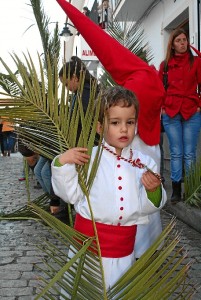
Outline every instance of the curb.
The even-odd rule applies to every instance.
[[[186,205],[184,202],[180,202],[176,204],[171,204],[169,199],[164,208],[166,210],[170,213],[175,216],[180,220],[193,228],[197,231],[201,233],[201,210],[197,208]]]
[[[165,188],[167,193],[168,199],[168,200],[164,208],[166,211],[175,216],[184,223],[190,226],[196,230],[197,231],[201,233],[201,209],[185,204],[186,203],[182,201],[175,204],[171,204],[170,200],[172,191],[171,184],[170,176],[170,172],[166,169],[164,173],[165,177]]]

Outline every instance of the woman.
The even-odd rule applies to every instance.
[[[96,79],[90,74],[82,60],[75,56],[72,56],[69,62],[68,62],[60,69],[59,73],[59,77],[62,83],[65,79],[65,84],[67,89],[71,91],[73,96],[72,101],[71,108],[73,112],[73,109],[78,95],[77,95],[79,88],[82,83],[82,73],[84,76],[84,83],[82,93],[82,104],[84,113],[86,113],[89,101],[90,95],[90,87],[93,82],[96,82]],[[34,170],[35,175],[42,187],[44,191],[51,195],[50,210],[52,214],[57,214],[62,210],[59,208],[64,206],[62,201],[55,195],[52,188],[51,179],[51,161],[43,156],[40,156],[39,160]],[[78,125],[77,141],[78,141],[82,128],[81,121]]]
[[[97,83],[97,79],[90,74],[90,73],[81,59],[76,56],[72,56],[69,62],[67,62],[65,66],[63,66],[59,72],[59,77],[62,83],[65,79],[66,80],[65,84],[67,89],[69,89],[72,93],[72,102],[71,106],[72,112],[75,105],[77,99],[78,93],[79,88],[82,83],[82,78],[84,78],[84,81],[81,98],[82,96],[82,105],[84,113],[86,113],[90,97],[90,87]],[[78,126],[77,141],[78,141],[81,131],[82,128],[81,121]],[[97,94],[99,89],[97,85]]]
[[[97,81],[96,78],[91,75],[85,65],[82,61],[81,59],[76,56],[72,56],[69,62],[68,62],[60,69],[59,73],[59,77],[62,83],[63,83],[64,77],[66,78],[66,85],[67,89],[68,89],[76,95],[81,83],[81,75],[84,75],[84,85],[82,95],[82,103],[84,111],[86,111],[88,105],[90,93],[90,86],[92,83]],[[76,97],[74,97],[74,100],[76,100]]]
[[[12,150],[15,144],[15,137],[13,124],[11,122],[7,121],[6,117],[1,117],[2,130],[3,146],[3,157],[10,156]]]
[[[198,85],[201,84],[201,59],[192,55],[187,34],[182,28],[180,28],[173,31],[169,39],[165,60],[160,64],[159,75],[166,89],[166,96],[162,108],[162,117],[163,125],[169,141],[171,161],[171,170],[172,190],[171,203],[175,204],[181,200],[181,182],[182,178],[183,162],[185,171],[188,172],[191,165],[196,159],[196,150],[198,142],[201,123],[201,118],[200,109],[201,103],[198,91]]]
[[[98,6],[98,21],[99,25],[102,29],[106,29],[108,25],[112,20],[112,10],[109,4],[109,1],[107,0],[103,0],[101,4],[101,5]]]

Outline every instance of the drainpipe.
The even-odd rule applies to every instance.
[[[198,25],[197,23],[198,27],[198,49],[200,52],[200,0],[197,0],[197,21]]]

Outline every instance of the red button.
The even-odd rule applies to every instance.
[[[120,158],[121,157],[117,156],[117,160],[120,160]]]
[[[116,224],[119,226],[121,226],[121,223]]]
[[[125,208],[121,207],[120,206],[120,210],[123,210]]]
[[[122,190],[122,186],[119,186],[118,189],[121,190]]]
[[[120,168],[122,166],[119,164],[118,163],[117,168]]]
[[[122,177],[120,176],[119,175],[118,180],[122,180]]]
[[[124,217],[120,216],[119,219],[120,220]]]
[[[123,201],[125,199],[122,197],[121,196],[120,201]]]

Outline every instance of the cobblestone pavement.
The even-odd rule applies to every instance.
[[[42,259],[37,248],[34,246],[41,237],[47,237],[49,234],[47,228],[38,222],[32,220],[20,221],[6,221],[4,220],[0,222],[0,299],[5,300],[31,300],[35,298],[36,288],[38,282],[37,279],[38,271],[34,268],[34,263],[40,263]],[[8,157],[0,157],[0,211],[10,211],[19,207],[27,202],[27,196],[25,186],[25,182],[19,182],[17,178],[21,177],[23,164],[22,157],[18,152]],[[190,277],[201,286],[201,234],[180,221],[177,221],[177,229],[182,232],[182,243],[188,252],[188,259],[195,262],[191,268]],[[31,195],[31,200],[33,200],[42,193],[41,190],[35,190],[36,180],[34,178],[30,179]],[[163,209],[162,214],[163,225],[168,224],[172,216]],[[193,298],[193,300],[201,300],[201,289]]]

